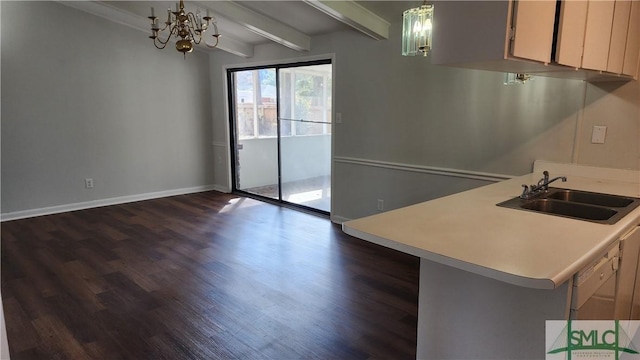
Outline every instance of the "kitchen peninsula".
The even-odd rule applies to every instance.
[[[640,197],[640,172],[536,161],[533,173],[457,194],[344,223],[343,230],[350,235],[404,252],[421,257],[417,359],[543,359],[545,351],[545,320],[563,320],[568,318],[574,274],[603,254],[624,235],[640,225],[640,207],[614,224],[609,225],[495,206],[521,194],[521,184],[536,184],[546,169],[553,176],[566,176],[568,182],[553,184],[563,188],[634,197]]]

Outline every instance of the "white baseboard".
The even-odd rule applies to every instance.
[[[213,190],[224,193],[230,193],[232,192],[230,188],[229,187],[215,184],[213,186]]]
[[[111,198],[55,206],[0,214],[0,222],[53,214],[79,210],[139,201],[159,198],[187,194],[214,190],[228,193],[229,191],[222,187],[217,185],[207,185],[194,187],[177,189],[148,193],[140,194]]]

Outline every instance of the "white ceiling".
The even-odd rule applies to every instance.
[[[195,12],[198,8],[203,14],[208,9],[215,18],[221,35],[218,50],[226,51],[245,57],[252,57],[254,46],[271,42],[275,42],[299,51],[308,51],[311,47],[310,37],[340,31],[358,31],[367,36],[382,40],[388,37],[389,23],[401,17],[404,10],[419,6],[423,1],[369,1],[335,0],[236,1],[226,0],[195,0],[185,2],[185,10]],[[108,19],[150,33],[150,22],[148,17],[153,6],[160,23],[166,21],[167,8],[174,8],[177,0],[172,1],[59,1],[64,4]],[[213,32],[209,30],[208,35]]]

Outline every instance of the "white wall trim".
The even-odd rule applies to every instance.
[[[346,163],[351,164],[397,170],[431,174],[454,177],[490,181],[496,182],[513,178],[515,176],[509,175],[480,172],[466,170],[446,168],[400,163],[358,158],[336,156],[332,159],[338,163]]]
[[[186,194],[209,191],[214,190],[224,192],[229,192],[220,190],[222,187],[215,185],[207,185],[194,187],[177,189],[148,193],[103,199],[55,206],[0,214],[0,222],[53,214],[105,206],[122,204],[126,203],[153,199]]]

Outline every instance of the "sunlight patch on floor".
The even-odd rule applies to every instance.
[[[295,193],[288,196],[286,200],[290,202],[297,203],[303,203],[316,200],[322,199],[323,195],[322,188],[318,190],[308,191],[299,193]]]

